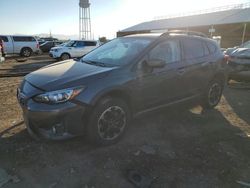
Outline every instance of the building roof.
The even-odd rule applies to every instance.
[[[180,17],[164,19],[150,21],[141,23],[137,25],[128,28],[121,31],[120,32],[144,31],[153,30],[157,30],[172,29],[179,28],[194,27],[199,26],[216,25],[229,24],[250,22],[250,8],[237,8],[239,9],[234,9],[216,12],[210,13]]]

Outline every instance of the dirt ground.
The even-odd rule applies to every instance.
[[[128,171],[132,169],[138,171],[146,181],[151,182],[151,188],[183,187],[187,188],[200,187],[204,188],[217,187],[250,187],[250,84],[232,83],[226,87],[220,104],[213,110],[205,111],[199,106],[172,107],[168,109],[140,116],[131,122],[126,134],[118,144],[106,147],[98,147],[92,146],[83,138],[75,138],[67,141],[53,142],[39,142],[30,138],[23,124],[18,124],[22,119],[22,113],[16,99],[16,88],[23,78],[0,78],[0,169],[4,169],[6,173],[16,177],[0,187],[9,188],[35,188],[45,187],[52,188],[62,187],[87,188],[132,188],[136,186],[128,180]],[[45,55],[31,59],[23,63],[18,63],[13,59],[7,60],[0,68],[22,66],[26,64],[34,65],[53,62]]]

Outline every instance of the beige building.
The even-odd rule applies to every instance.
[[[172,30],[189,30],[202,32],[210,37],[221,38],[221,47],[225,48],[239,45],[244,42],[250,39],[250,3],[245,4],[241,4],[223,7],[220,7],[213,9],[190,13],[185,15],[178,15],[165,17],[157,19],[152,21],[144,22],[117,32],[117,36],[123,36],[133,34],[141,33],[160,32]]]

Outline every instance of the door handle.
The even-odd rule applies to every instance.
[[[207,66],[211,64],[210,62],[202,62],[201,65],[202,67]]]
[[[183,73],[184,75],[185,69],[186,68],[179,68],[178,70],[178,74],[182,75]]]

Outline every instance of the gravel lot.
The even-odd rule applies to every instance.
[[[221,102],[215,110],[203,111],[200,106],[188,105],[180,107],[174,107],[141,116],[132,121],[126,135],[118,144],[107,147],[98,148],[90,145],[83,137],[61,142],[37,142],[30,138],[23,124],[18,124],[22,119],[22,113],[16,99],[16,89],[23,77],[14,78],[0,78],[0,187],[23,188],[44,187],[55,188],[59,187],[104,188],[131,188],[136,186],[128,180],[128,170],[136,170],[144,181],[145,185],[150,184],[151,188],[198,187],[239,187],[250,186],[250,84],[232,82],[226,88]],[[0,65],[0,68],[30,66],[40,67],[54,61],[45,55],[31,58],[22,63],[17,63],[13,57]],[[8,182],[4,184],[4,180],[8,180]]]

